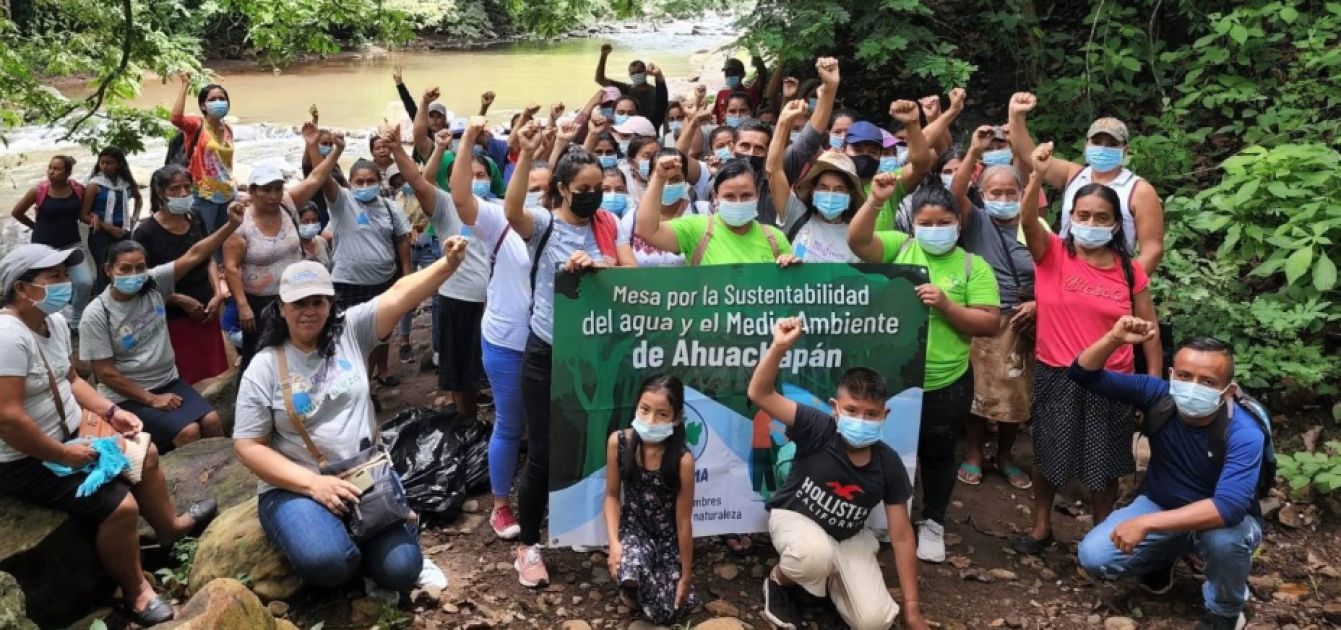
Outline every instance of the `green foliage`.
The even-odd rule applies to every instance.
[[[199,543],[198,539],[193,537],[186,537],[176,542],[173,547],[172,554],[176,566],[160,568],[155,574],[166,591],[178,596],[185,596],[188,582]]]
[[[1323,494],[1329,494],[1341,489],[1341,441],[1330,441],[1325,443],[1324,453],[1312,453],[1303,451],[1292,454],[1277,454],[1277,475],[1285,480],[1293,493],[1300,494],[1310,487]]]

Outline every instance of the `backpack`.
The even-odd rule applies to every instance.
[[[44,179],[37,183],[35,190],[36,197],[34,206],[39,212],[49,193],[50,189],[50,180]],[[67,180],[68,185],[72,188],[72,193],[76,200],[82,201],[84,189],[82,184],[73,178]]]
[[[185,132],[180,131],[171,138],[167,146],[167,151],[164,166],[176,164],[186,168],[189,164],[190,158],[204,131],[204,122],[203,119],[190,145],[186,145]]]
[[[1277,466],[1272,435],[1270,413],[1261,402],[1240,390],[1234,395],[1234,402],[1250,416],[1264,435],[1263,453],[1254,496],[1259,499],[1267,495],[1274,485]],[[1225,462],[1227,435],[1233,412],[1227,408],[1218,413],[1210,428],[1208,443],[1209,450],[1208,455],[1218,469],[1222,469]],[[1166,394],[1146,412],[1138,430],[1147,437],[1152,436],[1179,414],[1172,397]]]

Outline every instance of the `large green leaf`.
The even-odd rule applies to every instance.
[[[1295,252],[1288,257],[1285,264],[1285,268],[1287,283],[1294,284],[1308,269],[1312,261],[1313,254],[1313,250],[1312,246],[1308,246]]]
[[[1319,256],[1313,272],[1313,282],[1314,286],[1318,291],[1323,292],[1329,291],[1336,285],[1337,275],[1337,268],[1335,264],[1324,251]]]

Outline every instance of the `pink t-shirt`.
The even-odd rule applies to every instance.
[[[1078,354],[1108,332],[1119,318],[1133,312],[1125,275],[1119,262],[1106,269],[1094,267],[1078,256],[1068,255],[1063,239],[1049,233],[1049,244],[1045,254],[1035,267],[1037,311],[1037,359],[1047,365],[1059,368],[1069,367]],[[1123,345],[1107,360],[1106,369],[1130,374],[1135,364],[1132,345]],[[1135,295],[1147,289],[1150,279],[1137,261],[1132,261]]]

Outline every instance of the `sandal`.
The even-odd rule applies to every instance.
[[[1027,490],[1032,488],[1032,481],[1028,475],[1021,469],[1014,465],[1009,465],[1000,468],[1000,472],[1005,476],[1009,484],[1015,488],[1021,490]]]
[[[957,474],[957,480],[962,483],[975,486],[981,484],[983,477],[981,466],[965,462],[960,464]]]
[[[119,607],[124,615],[135,625],[142,627],[149,627],[166,622],[174,618],[175,614],[173,608],[162,599],[160,595],[155,595],[143,609],[134,610],[130,604],[124,602]]]
[[[1055,537],[1051,533],[1045,538],[1041,540],[1037,539],[1026,533],[1016,538],[1012,543],[1012,548],[1016,551],[1022,554],[1033,555],[1042,555],[1046,549],[1056,543]]]

